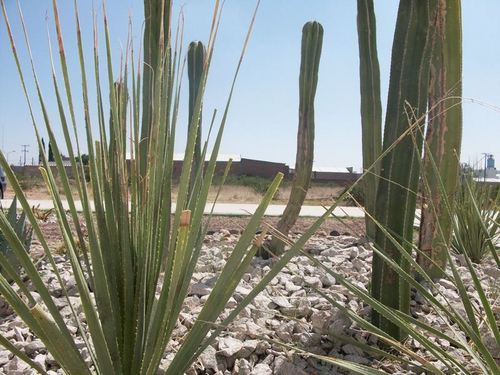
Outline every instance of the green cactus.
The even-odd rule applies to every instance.
[[[365,200],[365,209],[372,217],[375,213],[375,201],[377,189],[377,177],[380,172],[380,165],[375,163],[381,153],[382,143],[382,111],[380,95],[380,73],[377,53],[376,32],[376,23],[374,11],[373,0],[357,0],[357,20],[360,69],[361,114],[362,126],[362,138],[363,170],[370,170],[370,173],[365,176],[361,182]],[[373,239],[375,235],[375,224],[367,214],[365,216],[367,238]]]
[[[317,22],[307,22],[304,26],[302,32],[301,61],[299,83],[299,122],[297,140],[297,149],[295,171],[289,200],[282,216],[277,225],[278,232],[286,236],[295,223],[299,215],[301,207],[305,199],[311,180],[314,151],[314,100],[318,79],[318,74],[323,38],[323,26]],[[278,255],[284,248],[284,243],[279,237],[274,236],[270,244],[270,250]],[[260,254],[265,256],[264,251]]]
[[[17,199],[14,198],[8,211],[6,216],[7,220],[25,247],[26,251],[29,251],[31,245],[32,235],[32,228],[27,224],[25,212],[22,212],[18,217],[17,212]],[[20,268],[17,258],[9,245],[3,234],[0,231],[0,256],[5,258],[14,271],[16,271]],[[9,282],[11,282],[12,278],[5,269],[0,269],[0,270]]]
[[[196,124],[192,118],[195,107],[196,100],[199,94],[199,90],[202,78],[206,55],[206,49],[202,42],[198,41],[194,41],[189,44],[187,63],[188,68],[189,88],[189,126],[192,126]],[[193,160],[192,177],[194,177],[203,161],[201,159],[201,135],[202,127],[201,129],[202,116],[200,110],[200,113],[197,126],[198,126]]]
[[[431,278],[438,278],[443,276],[443,271],[445,267],[452,234],[452,227],[453,209],[459,171],[459,162],[462,127],[462,114],[461,97],[462,93],[461,70],[462,53],[461,36],[461,11],[460,0],[439,0],[436,24],[436,35],[433,55],[431,64],[429,90],[429,118],[426,136],[426,148],[423,161],[422,179],[424,182],[422,211],[419,240],[419,247],[422,252],[416,259]]]
[[[378,184],[375,217],[384,229],[376,227],[374,245],[381,251],[394,260],[404,269],[409,271],[409,264],[402,256],[397,246],[388,238],[387,233],[391,233],[404,249],[411,250],[416,201],[416,193],[418,186],[422,136],[420,128],[427,108],[427,95],[432,44],[433,25],[431,19],[435,14],[436,4],[434,0],[405,0],[400,2],[399,6],[392,52],[390,80],[384,135],[383,148],[384,155],[381,161],[381,177]],[[372,296],[388,306],[409,314],[410,290],[409,284],[399,277],[396,271],[386,264],[381,257],[374,254],[373,260],[371,292]],[[402,339],[404,335],[400,328],[378,314],[374,312],[373,323],[396,339]]]
[[[150,138],[151,126],[154,120],[154,99],[157,95],[155,92],[157,84],[155,83],[161,82],[160,73],[164,68],[160,64],[164,64],[168,79],[165,80],[167,86],[172,86],[170,79],[173,73],[169,70],[171,59],[170,53],[171,49],[169,32],[171,26],[172,2],[163,0],[144,0],[144,13],[145,19],[143,44],[144,58],[142,80],[142,114],[141,141],[139,149],[141,160],[140,171],[140,175],[144,176],[146,165],[146,156],[150,142]],[[171,97],[166,97],[169,102],[166,106],[167,111],[170,111]]]

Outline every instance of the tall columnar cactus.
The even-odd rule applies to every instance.
[[[195,41],[190,43],[188,51],[188,57],[187,61],[188,67],[189,89],[189,123],[188,132],[191,127],[197,125],[198,128],[196,138],[195,148],[193,162],[192,175],[196,175],[200,165],[205,161],[201,161],[201,135],[202,127],[201,129],[202,115],[200,110],[199,118],[196,125],[196,121],[193,121],[193,113],[195,108],[196,100],[199,94],[199,90],[202,79],[203,72],[206,56],[206,49],[201,41]]]
[[[301,207],[305,199],[310,183],[311,178],[314,153],[314,101],[318,79],[318,74],[323,38],[323,28],[321,24],[315,21],[305,23],[302,32],[301,59],[299,83],[299,122],[297,138],[297,149],[295,169],[295,174],[293,178],[292,188],[288,202],[283,214],[277,225],[279,232],[286,236],[296,221],[299,215]],[[270,246],[271,251],[278,253],[282,252],[284,248],[284,242],[280,240],[277,236],[273,236]]]
[[[432,18],[435,14],[436,2],[432,0],[402,0],[399,5],[395,33],[392,50],[390,79],[383,145],[384,156],[381,161],[381,176],[379,180],[375,212],[375,217],[384,229],[377,227],[374,242],[377,248],[395,261],[404,269],[409,271],[409,264],[402,256],[398,247],[388,237],[389,232],[406,251],[411,251],[412,236],[419,176],[419,167],[423,136],[419,128],[424,121],[427,106],[429,71],[432,46]],[[374,253],[372,275],[372,295],[387,306],[409,313],[410,291],[409,284],[399,277],[396,271],[384,262],[380,256]],[[372,318],[375,324],[396,339],[401,339],[404,334],[398,327],[375,312]]]
[[[426,147],[423,163],[422,179],[424,184],[423,195],[422,215],[420,228],[419,247],[422,252],[416,259],[432,279],[442,277],[447,258],[446,253],[450,247],[454,201],[458,177],[462,127],[462,114],[461,97],[462,93],[461,70],[462,55],[461,34],[461,7],[460,0],[439,0],[436,23],[436,35],[434,51],[431,64],[429,91],[429,118],[426,136]]]
[[[363,170],[370,170],[361,183],[364,195],[365,209],[373,216],[375,212],[375,201],[377,189],[377,177],[380,172],[380,165],[374,163],[380,155],[382,146],[382,112],[380,94],[380,73],[377,53],[376,32],[376,23],[374,11],[373,0],[357,0],[357,20],[360,69],[361,114],[362,126],[362,138]],[[366,232],[368,238],[373,239],[375,235],[375,223],[366,214]]]
[[[171,59],[170,52],[171,51],[170,40],[171,13],[172,2],[164,0],[144,0],[144,12],[145,20],[143,45],[144,59],[142,81],[142,112],[141,143],[139,149],[141,159],[140,174],[145,175],[146,155],[151,139],[151,129],[154,119],[155,105],[158,106],[153,99],[158,96],[155,92],[158,88],[156,83],[163,81],[159,74],[166,75],[165,83],[168,87],[172,86],[171,80],[172,72],[169,68]],[[171,98],[167,97],[168,102],[166,108],[168,113],[171,105]]]

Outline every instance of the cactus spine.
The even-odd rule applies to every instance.
[[[290,197],[284,212],[277,225],[279,232],[286,236],[295,223],[299,215],[301,207],[305,199],[310,184],[314,153],[314,101],[318,80],[318,74],[323,38],[323,28],[321,24],[315,21],[305,23],[302,31],[301,60],[299,82],[299,122],[297,138],[297,149],[295,169]],[[284,248],[284,242],[274,235],[270,247],[272,251],[279,254]]]
[[[201,160],[201,126],[202,118],[201,111],[197,122],[192,119],[197,97],[199,94],[199,90],[202,79],[203,72],[206,56],[206,49],[202,42],[196,41],[190,43],[188,51],[188,57],[187,61],[188,67],[189,89],[189,122],[188,133],[191,126],[198,126],[193,161],[192,176],[195,176],[199,168],[204,161]]]
[[[419,247],[422,252],[416,259],[431,278],[438,278],[443,276],[442,270],[446,267],[447,253],[451,241],[454,198],[458,180],[462,125],[462,114],[461,97],[462,93],[461,72],[462,51],[461,40],[461,8],[459,0],[439,0],[436,21],[436,37],[430,72],[429,95],[429,118],[426,136],[426,149],[424,154],[422,175],[425,187],[423,191],[423,203],[419,242]]]
[[[361,105],[362,137],[363,169],[370,171],[361,182],[365,200],[365,208],[370,215],[375,215],[375,201],[377,189],[377,177],[380,172],[380,165],[374,163],[380,155],[382,144],[382,112],[380,94],[380,73],[377,53],[376,32],[376,23],[374,11],[373,0],[357,0],[357,17],[358,39],[360,66],[360,83]],[[366,214],[366,233],[368,238],[373,239],[375,235],[375,224]]]
[[[422,146],[422,133],[416,126],[420,127],[427,108],[427,96],[432,40],[432,24],[430,20],[435,13],[436,2],[432,0],[400,0],[392,51],[390,79],[383,145],[383,150],[387,152],[381,161],[381,175],[378,186],[375,213],[376,218],[385,229],[394,236],[401,246],[407,251],[411,250],[416,201],[415,191],[418,187],[420,155]],[[381,257],[374,253],[372,273],[372,296],[388,306],[409,314],[410,290],[408,283],[399,277],[396,271],[386,264]],[[374,244],[377,248],[395,261],[404,269],[409,271],[409,263],[402,258],[400,251],[381,228],[376,228]],[[404,334],[399,327],[374,312],[373,323],[396,339],[402,339]]]

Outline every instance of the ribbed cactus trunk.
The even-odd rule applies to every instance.
[[[191,183],[192,186],[194,178],[200,166],[203,167],[204,161],[201,160],[201,137],[202,127],[201,129],[202,118],[201,111],[198,119],[193,119],[193,113],[195,108],[196,100],[199,94],[199,90],[202,79],[203,72],[206,55],[206,49],[202,42],[198,41],[195,41],[190,43],[188,51],[188,58],[187,62],[188,68],[189,90],[189,118],[188,133],[192,126],[198,126],[194,153]]]
[[[422,143],[421,126],[427,107],[429,72],[432,43],[432,24],[431,19],[435,14],[436,0],[401,0],[399,6],[392,51],[390,79],[383,146],[383,150],[387,152],[382,160],[375,211],[376,218],[385,229],[394,236],[402,247],[410,253],[415,215],[416,197],[415,193],[418,189],[419,171]],[[409,284],[399,277],[397,272],[385,263],[381,257],[374,253],[373,260],[371,293],[374,297],[386,305],[409,314],[410,290]],[[392,243],[385,231],[377,226],[374,243],[377,248],[395,261],[405,270],[410,271],[410,265],[402,257],[398,246]],[[373,323],[396,339],[402,339],[404,335],[401,329],[374,311]]]
[[[441,278],[446,264],[448,250],[451,242],[454,199],[457,186],[462,128],[462,108],[461,104],[462,86],[462,70],[461,5],[459,0],[439,0],[436,24],[436,37],[430,72],[429,97],[429,118],[426,136],[426,146],[423,162],[422,179],[424,183],[422,213],[420,229],[419,246],[422,253],[418,255],[417,260],[431,278]]]
[[[170,66],[170,53],[169,36],[172,0],[144,0],[144,10],[145,20],[143,46],[143,53],[144,57],[142,81],[142,113],[141,142],[139,150],[141,161],[139,174],[144,175],[146,162],[146,155],[150,142],[150,135],[153,118],[154,107],[153,98],[158,97],[154,95],[154,91],[159,89],[157,83],[162,81],[158,74],[162,63],[166,61],[165,67],[167,71],[163,74],[171,75],[171,72],[167,70]],[[168,78],[164,81],[168,85],[172,84]],[[170,106],[168,103],[166,110],[169,111]]]
[[[357,21],[360,67],[361,119],[362,129],[362,139],[363,169],[370,172],[360,182],[364,193],[365,209],[372,217],[375,213],[375,204],[378,176],[380,172],[380,167],[379,163],[374,164],[381,152],[382,146],[382,112],[380,92],[380,71],[377,53],[376,28],[373,0],[357,0]],[[367,214],[365,220],[367,237],[372,240],[375,236],[376,225]]]
[[[277,229],[282,235],[287,236],[297,219],[306,196],[311,180],[314,151],[314,101],[318,79],[318,74],[323,38],[323,26],[317,22],[307,22],[304,26],[302,32],[301,59],[299,82],[299,123],[297,137],[297,148],[295,169],[290,196],[284,212],[277,225]],[[273,236],[270,246],[270,250],[278,254],[282,252],[285,244],[278,236]]]

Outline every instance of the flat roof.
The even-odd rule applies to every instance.
[[[236,154],[218,154],[217,159],[217,161],[222,162],[228,162],[230,158],[233,162],[237,162],[241,161],[241,156]],[[174,153],[173,160],[176,161],[183,161],[184,159],[184,153]],[[204,160],[208,161],[210,160],[211,154],[208,152]]]
[[[236,154],[219,154],[217,158],[217,161],[221,162],[225,162],[229,161],[230,158],[234,161],[232,162],[237,162],[241,161],[241,156]],[[183,161],[184,159],[184,153],[174,153],[173,158],[174,161]],[[126,160],[130,160],[131,156],[131,152],[127,152],[126,155]],[[205,160],[208,161],[210,160],[211,154],[207,154]]]
[[[325,167],[313,166],[313,172],[317,172],[336,173],[352,173],[346,168],[348,167]]]

